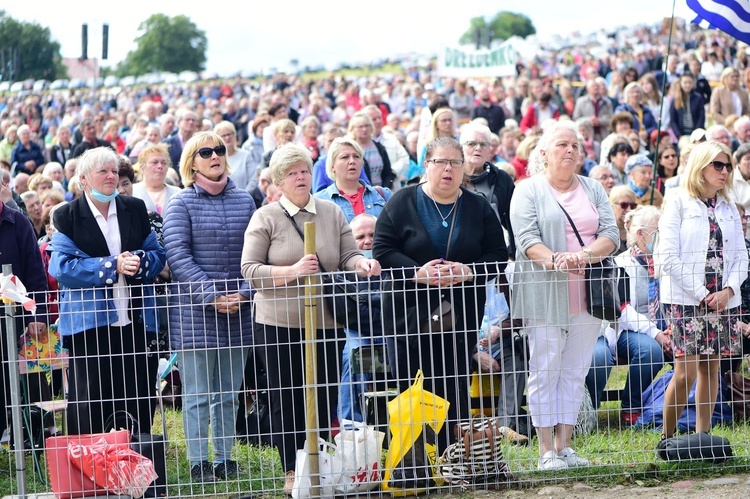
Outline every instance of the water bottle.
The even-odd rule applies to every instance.
[[[478,338],[480,339],[489,338],[490,334],[490,328],[491,328],[489,319],[487,315],[484,315],[479,332]],[[478,351],[490,353],[491,344],[486,348],[478,344]]]

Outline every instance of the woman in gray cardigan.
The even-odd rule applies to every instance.
[[[537,467],[541,470],[557,470],[575,466],[585,466],[590,463],[576,454],[570,443],[584,391],[584,382],[602,322],[587,313],[583,276],[586,264],[611,254],[619,244],[619,233],[608,197],[599,182],[574,174],[582,150],[575,124],[566,120],[552,125],[541,138],[530,160],[531,177],[517,185],[510,207],[511,222],[515,232],[517,269],[514,278],[513,315],[524,320],[527,326],[530,350],[528,389],[529,409],[538,434],[540,455]],[[584,243],[582,247],[564,213],[563,207],[572,219]]]

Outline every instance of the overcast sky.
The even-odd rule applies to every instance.
[[[206,70],[224,75],[287,65],[291,59],[298,59],[301,65],[332,65],[344,61],[365,61],[411,52],[434,54],[447,45],[455,44],[474,16],[490,17],[502,10],[520,12],[530,17],[542,39],[552,33],[566,34],[576,30],[586,33],[603,28],[657,21],[671,15],[672,0],[630,0],[616,4],[606,0],[535,0],[519,1],[462,0],[447,2],[420,0],[385,0],[363,1],[324,0],[317,2],[308,0],[256,1],[224,0],[218,3],[186,1],[132,0],[104,3],[92,0],[77,0],[73,3],[46,1],[34,8],[22,2],[12,2],[2,8],[12,17],[49,27],[53,38],[61,43],[63,57],[79,57],[81,53],[81,23],[89,24],[89,57],[101,56],[101,28],[104,23],[110,24],[109,64],[115,66],[134,46],[138,25],[155,12],[172,16],[185,13],[207,36],[208,44]],[[677,0],[676,15],[693,19],[683,0]]]

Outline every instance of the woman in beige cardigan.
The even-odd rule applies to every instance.
[[[286,475],[284,492],[290,495],[293,487],[296,450],[303,447],[305,439],[304,347],[304,277],[323,271],[357,271],[360,276],[380,275],[380,264],[375,260],[365,258],[357,247],[350,227],[341,209],[332,202],[311,197],[312,163],[310,152],[302,146],[290,143],[276,149],[269,165],[274,183],[282,192],[281,201],[264,206],[256,212],[247,228],[242,258],[242,274],[256,290],[254,316],[254,340],[259,361],[264,365],[268,378],[274,445],[279,452]],[[345,337],[325,305],[318,300],[317,307],[317,355],[317,394],[319,421],[318,427],[326,432],[336,415],[340,359]],[[305,255],[302,236],[299,232],[309,220],[316,223],[316,254]]]
[[[714,124],[724,124],[726,117],[732,114],[739,116],[745,115],[750,113],[750,100],[748,96],[748,91],[740,87],[740,76],[738,70],[729,66],[722,71],[720,80],[722,84],[712,92],[710,103],[710,109],[713,116]]]

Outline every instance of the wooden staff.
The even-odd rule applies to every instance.
[[[315,342],[316,338],[316,319],[317,313],[316,292],[317,276],[308,274],[305,285],[305,375],[307,448],[309,459],[310,484],[311,482],[310,497],[320,497],[319,453],[318,439],[319,435],[317,417],[318,413],[317,409],[316,376],[317,369],[316,348]],[[304,255],[316,254],[316,241],[315,222],[304,222]]]

